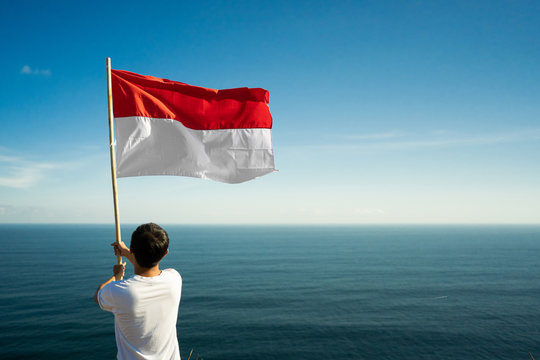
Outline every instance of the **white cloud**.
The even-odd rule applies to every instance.
[[[444,131],[422,134],[386,133],[367,135],[344,135],[342,138],[350,140],[339,143],[299,146],[296,148],[338,150],[404,150],[426,148],[466,146],[480,146],[527,141],[536,141],[540,140],[540,129],[527,129],[525,130],[512,131],[501,133],[462,135]]]
[[[20,74],[32,74],[32,70],[31,69],[28,65],[24,65],[20,72],[22,73]]]
[[[422,148],[464,146],[478,146],[525,141],[536,140],[540,139],[540,129],[532,129],[534,130],[486,134],[453,136],[449,133],[437,134],[430,134],[414,139],[402,141],[379,142],[377,145],[384,148],[401,149]]]
[[[16,157],[12,157],[8,156],[0,155],[0,163],[3,162],[16,162],[18,159]]]
[[[406,133],[392,131],[394,132],[390,132],[378,133],[370,134],[346,135],[345,137],[349,139],[364,140],[375,140],[388,139],[402,137],[406,136]]]
[[[0,204],[0,223],[17,223],[40,222],[47,222],[51,220],[55,214],[49,209],[41,207],[36,206],[22,205],[16,205]]]
[[[38,69],[32,68],[28,65],[25,65],[21,68],[20,72],[21,74],[30,75],[35,75],[48,77],[51,76],[51,70],[49,69]]]
[[[60,165],[43,162],[33,162],[24,160],[19,158],[0,155],[0,173],[5,174],[5,175],[0,176],[0,186],[14,188],[28,188],[37,184],[44,176],[47,170],[59,167]]]

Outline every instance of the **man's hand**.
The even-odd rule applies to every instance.
[[[121,263],[123,264],[115,265],[114,265],[113,269],[113,273],[116,281],[118,281],[122,280],[125,274],[125,267],[126,263]]]
[[[130,249],[126,246],[124,242],[120,240],[119,242],[115,242],[110,245],[113,246],[115,255],[117,256],[121,256],[126,257],[133,265],[134,263],[134,256],[130,251]]]
[[[117,241],[119,242],[115,242],[110,245],[114,247],[114,252],[116,256],[130,257],[131,253],[129,249],[122,240]]]

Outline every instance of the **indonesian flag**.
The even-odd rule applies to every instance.
[[[196,177],[230,183],[240,183],[275,171],[271,132],[272,120],[268,105],[269,91],[258,88],[242,88],[217,90],[193,86],[187,84],[119,70],[111,70],[113,103],[113,111],[116,125],[117,159],[117,176],[122,177],[153,175],[174,175]]]

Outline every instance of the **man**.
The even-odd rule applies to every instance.
[[[179,273],[173,269],[159,270],[159,262],[168,252],[169,239],[166,231],[156,224],[150,223],[141,225],[133,232],[129,249],[122,241],[111,244],[114,248],[115,254],[126,257],[133,265],[135,276],[122,281],[125,270],[125,264],[115,265],[113,269],[114,276],[99,286],[95,294],[94,299],[102,309],[113,313],[115,320],[115,332],[118,351],[117,359],[147,359],[180,360],[180,355],[176,329],[176,325],[181,294],[182,279]]]

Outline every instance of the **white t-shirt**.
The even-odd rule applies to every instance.
[[[115,332],[118,351],[117,358],[124,360],[130,359],[159,360],[180,360],[180,355],[176,329],[176,325],[181,294],[182,282],[181,276],[175,269],[165,269],[159,276],[151,277],[144,277],[136,275],[128,279],[109,283],[98,292],[98,301],[101,308],[114,313],[115,323]]]

